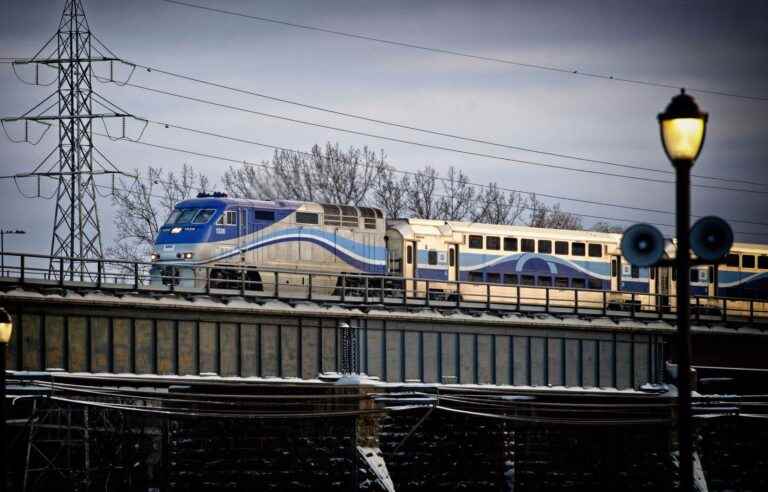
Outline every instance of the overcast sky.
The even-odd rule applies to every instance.
[[[92,32],[122,58],[259,92],[381,119],[520,146],[660,169],[670,169],[660,145],[656,117],[676,91],[493,63],[351,39],[193,9],[156,0],[84,1]],[[189,0],[249,14],[435,47],[524,62],[764,97],[768,97],[768,2],[677,1],[445,2]],[[461,168],[476,182],[494,181],[505,187],[674,212],[674,186],[540,168],[422,148],[268,119],[95,81],[95,90],[133,114],[301,150],[328,141],[385,150],[393,166],[412,171],[429,164],[444,172],[451,165]],[[748,185],[699,180],[695,183],[768,191],[768,102],[694,93],[699,105],[710,114],[707,141],[693,173],[747,180]],[[620,169],[424,135],[237,94],[138,70],[131,82],[263,111],[372,133],[521,159],[664,179],[670,176]],[[0,0],[0,57],[30,57],[57,29],[64,0]],[[22,198],[13,181],[0,181],[0,227],[28,230],[28,236],[6,239],[6,249],[49,253],[54,201]],[[100,149],[125,171],[154,165],[176,170],[186,161],[217,183],[229,164],[96,137]],[[768,194],[693,188],[693,214],[768,223]],[[251,161],[267,160],[273,151],[151,126],[143,140]],[[7,65],[0,65],[0,114],[19,115],[49,94],[54,87],[31,87],[20,82]],[[57,144],[54,130],[37,146],[11,143],[0,134],[2,175],[28,171]],[[563,208],[578,213],[672,224],[672,216],[561,201]],[[737,235],[737,240],[768,243],[768,226],[733,223],[734,230],[765,235]],[[100,202],[106,248],[114,231],[108,198]],[[34,181],[18,181],[24,193],[35,193]],[[41,78],[49,80],[55,74],[42,72]]]

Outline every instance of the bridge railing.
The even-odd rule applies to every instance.
[[[233,265],[213,265],[197,266],[190,262],[190,268],[178,268],[179,265],[124,260],[71,258],[19,253],[4,253],[0,262],[0,284],[30,284],[78,289],[154,292],[171,292],[288,300],[306,300],[318,302],[416,306],[440,308],[484,309],[564,314],[604,315],[664,319],[675,319],[677,300],[674,295],[612,291],[555,286],[485,283],[374,275],[344,274],[327,272],[261,268]],[[751,299],[697,296],[689,298],[692,316],[697,321],[746,321],[768,322],[768,299]]]

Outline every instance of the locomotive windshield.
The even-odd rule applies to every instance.
[[[187,209],[177,209],[173,211],[165,223],[168,226],[176,224],[182,224],[186,223],[201,224],[207,223],[215,213],[215,209],[205,209],[189,208]]]

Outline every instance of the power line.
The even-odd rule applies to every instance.
[[[603,171],[576,168],[548,163],[518,159],[438,145],[429,144],[417,141],[379,135],[367,132],[342,128],[254,110],[173,92],[130,83],[126,83],[125,85],[147,91],[179,98],[213,106],[304,125],[393,142],[476,157],[491,159],[513,164],[527,165],[580,173],[604,176],[646,182],[660,183],[672,185],[674,181],[614,173]],[[698,188],[768,195],[768,191],[726,187],[713,185],[693,184],[692,186]]]
[[[249,139],[198,129],[182,126],[171,123],[152,120],[145,120],[149,123],[167,128],[172,128],[201,135],[209,136],[271,149],[296,153],[301,155],[314,156],[310,153],[278,146],[268,144]],[[525,190],[514,189],[499,186],[498,189],[502,191],[540,196],[554,199],[607,207],[620,208],[630,210],[669,215],[674,216],[675,212],[664,210],[654,209],[616,204],[591,200],[542,193]],[[728,219],[731,222],[761,226],[768,226],[768,223],[744,220]],[[418,174],[417,172],[407,171],[391,167],[394,173],[413,176]],[[487,189],[488,185],[471,182],[467,183],[472,186]],[[448,179],[440,177],[438,179],[444,182]],[[691,215],[695,218],[699,218],[703,216]]]
[[[128,142],[145,146],[201,157],[248,166],[259,167],[269,169],[269,165],[252,162],[245,160],[232,158],[220,155],[195,151],[176,147],[134,140],[124,140]],[[584,214],[573,212],[568,212],[573,215],[591,219],[633,223],[638,221],[635,219],[628,219]],[[768,233],[762,233],[742,231],[734,231],[738,234],[757,236],[768,236]],[[655,222],[643,221],[650,224],[662,227],[674,228],[674,225]],[[94,132],[94,134],[100,136],[109,138],[107,135]],[[299,153],[303,152],[287,149],[286,151]],[[438,177],[437,179],[441,181],[447,179]]]
[[[574,76],[584,77],[645,86],[674,89],[679,89],[680,85],[649,80],[633,79],[557,66],[523,62],[453,50],[426,46],[412,43],[341,31],[249,14],[195,4],[177,0],[160,0],[164,2],[211,12],[240,17],[284,26],[329,34],[349,38],[374,42],[389,45],[454,56],[488,62],[498,63],[532,69],[542,70]],[[759,101],[768,101],[768,97],[751,95],[716,89],[685,87],[691,92]]]
[[[154,67],[131,62],[123,61],[128,65],[142,68],[150,72],[157,72],[173,77],[235,92],[295,106],[374,123],[463,141],[488,145],[508,149],[591,163],[670,175],[674,175],[674,171],[664,169],[652,168],[555,152],[546,151],[527,147],[505,144],[485,139],[464,136],[442,131],[417,127],[409,124],[394,122],[301,102],[236,87]],[[761,183],[748,180],[692,174],[694,178],[761,186],[768,186],[768,183]]]

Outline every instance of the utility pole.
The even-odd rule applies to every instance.
[[[65,276],[73,280],[77,276],[81,279],[88,274],[86,260],[103,258],[103,248],[97,202],[95,175],[122,174],[93,144],[93,121],[106,118],[125,118],[132,116],[93,91],[93,62],[107,62],[111,64],[120,60],[91,34],[81,0],[66,0],[57,33],[30,59],[13,61],[13,65],[35,64],[35,83],[39,83],[39,65],[57,69],[57,90],[21,117],[2,118],[3,127],[8,122],[24,121],[25,141],[29,142],[29,122],[35,122],[49,127],[58,122],[58,147],[30,173],[21,174],[14,177],[37,177],[45,177],[57,180],[56,204],[50,250],[51,257],[67,257]],[[50,272],[58,274],[57,263],[51,258]],[[52,155],[58,155],[58,159],[44,168]],[[44,114],[56,107],[56,114]],[[42,114],[33,112],[42,107]]]

